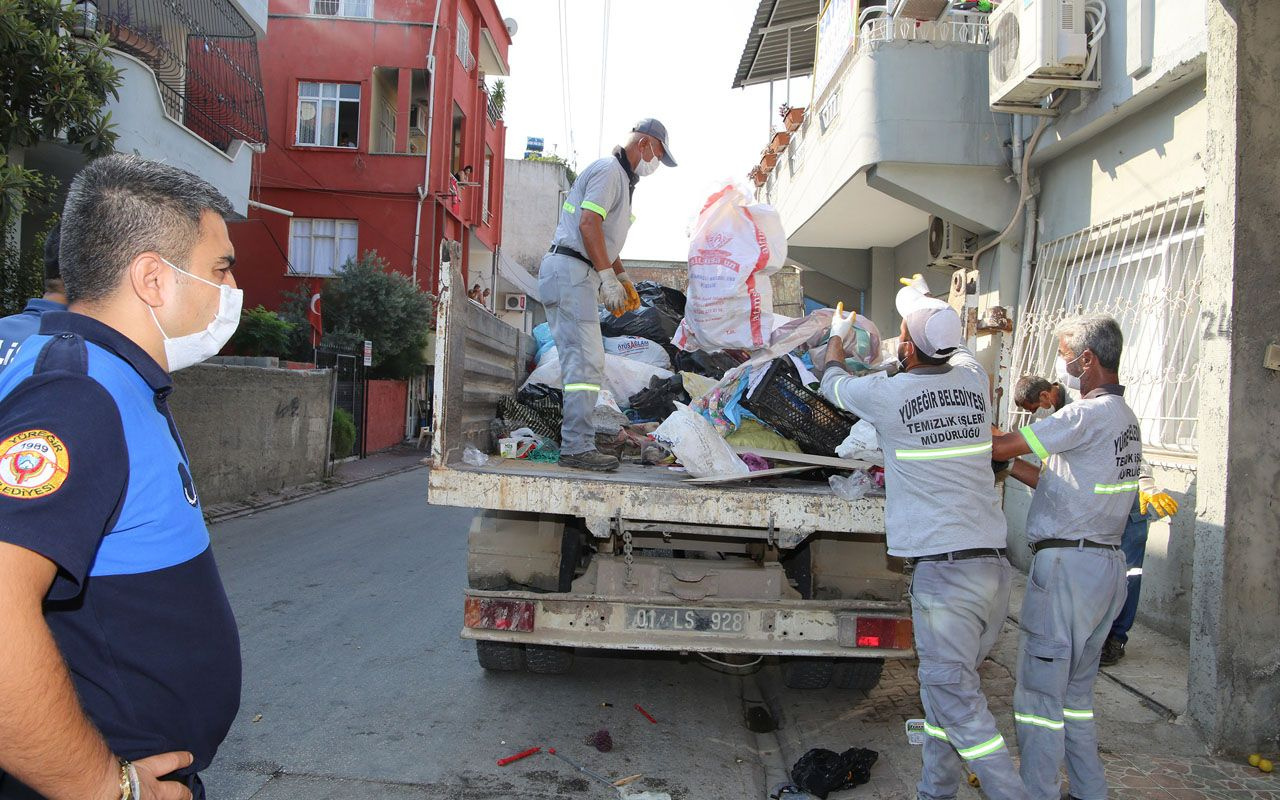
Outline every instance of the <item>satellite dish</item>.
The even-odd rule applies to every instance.
[[[503,21],[509,35],[509,36],[514,37],[518,31],[518,25],[516,21],[513,17],[506,17]]]

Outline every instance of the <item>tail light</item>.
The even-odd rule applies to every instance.
[[[896,650],[909,650],[913,644],[913,632],[912,621],[908,618],[857,616],[853,640],[854,647]]]
[[[534,631],[535,605],[533,601],[495,598],[467,597],[465,601],[464,616],[464,625],[468,628],[526,632]]]

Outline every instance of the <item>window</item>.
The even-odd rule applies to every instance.
[[[371,18],[373,0],[311,0],[311,14],[318,15],[358,18]]]
[[[460,12],[457,22],[456,52],[459,59],[462,63],[465,71],[469,72],[475,67],[475,59],[471,51],[470,44],[471,38],[469,26]]]
[[[292,218],[290,227],[289,260],[296,274],[319,276],[331,276],[337,274],[346,263],[357,258],[358,223],[354,220],[313,219]]]
[[[1058,349],[1054,331],[1063,319],[1079,313],[1106,313],[1118,320],[1125,338],[1119,377],[1127,389],[1125,399],[1139,419],[1145,448],[1190,454],[1197,450],[1199,350],[1199,299],[1204,230],[1203,192],[1198,190],[1041,245],[1028,311],[1018,325],[1012,374],[1015,379],[1026,372],[1053,378],[1053,362]],[[1010,400],[1014,426],[1022,424]]]
[[[378,122],[379,152],[384,153],[396,153],[396,107],[384,98],[381,101],[381,111]]]
[[[348,84],[301,82],[299,86],[296,144],[310,146],[357,148],[359,139],[360,84]]]
[[[487,225],[490,220],[490,198],[491,176],[493,164],[493,155],[487,146],[485,149],[485,158],[483,168],[482,197],[482,221]]]
[[[453,108],[451,142],[451,173],[458,174],[464,166],[463,160],[464,156],[463,149],[465,126],[465,116],[461,108],[455,103]]]

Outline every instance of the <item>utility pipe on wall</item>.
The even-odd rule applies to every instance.
[[[426,130],[426,146],[423,184],[418,189],[418,197],[415,216],[414,241],[411,262],[411,274],[414,285],[418,286],[418,268],[422,214],[423,205],[430,192],[430,172],[432,161],[434,106],[435,95],[437,90],[434,52],[440,12],[440,8],[445,0],[437,0],[432,25],[432,29],[426,63],[428,75],[428,116]],[[434,216],[432,238],[434,240]]]

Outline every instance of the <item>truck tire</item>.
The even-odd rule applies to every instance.
[[[884,664],[883,659],[861,659],[857,660],[842,660],[835,669],[835,681],[837,686],[844,689],[871,691],[879,684],[882,676]]]
[[[478,640],[475,643],[478,662],[483,669],[490,671],[522,671],[525,667],[525,653],[522,645],[514,643]]]
[[[784,682],[787,688],[807,690],[826,688],[830,684],[835,668],[835,663],[834,659],[818,658],[792,658],[784,661],[782,667]]]
[[[567,673],[572,666],[574,657],[574,648],[565,647],[527,645],[524,654],[525,664],[529,672],[538,674],[559,675]]]

